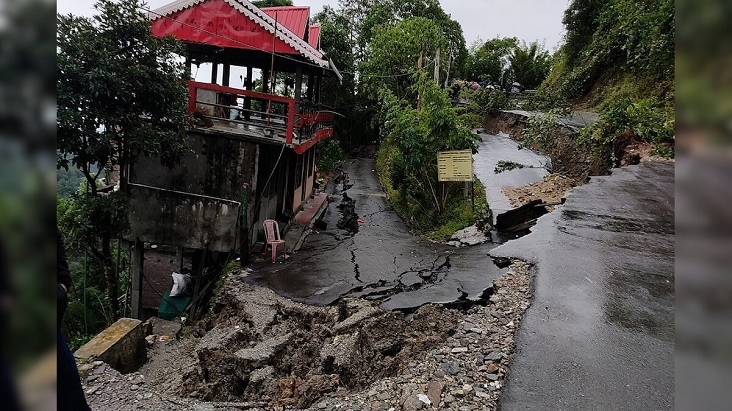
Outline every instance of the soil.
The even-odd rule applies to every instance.
[[[506,274],[495,282],[495,291],[485,306],[473,306],[466,310],[427,305],[410,314],[384,311],[372,302],[358,299],[346,299],[331,307],[317,307],[300,304],[279,296],[270,290],[247,282],[248,270],[236,270],[227,275],[208,318],[185,329],[181,340],[155,341],[148,351],[149,362],[135,373],[123,375],[102,362],[79,365],[90,406],[96,410],[158,409],[204,410],[212,409],[348,409],[359,404],[361,409],[413,409],[427,395],[448,410],[467,406],[471,409],[494,409],[512,355],[514,336],[530,298],[529,264],[515,261]]]
[[[509,198],[510,202],[513,207],[519,207],[532,201],[538,199],[547,204],[559,204],[562,200],[568,191],[579,184],[578,180],[556,174],[549,174],[540,181],[521,187],[515,187],[507,186],[502,188],[503,193]],[[549,211],[553,210],[553,206],[549,206]]]

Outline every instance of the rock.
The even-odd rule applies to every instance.
[[[381,392],[376,395],[376,397],[377,399],[383,401],[387,400],[392,397],[391,396],[389,393],[385,392]]]
[[[148,347],[149,347],[153,346],[158,336],[153,334],[145,337],[145,340]]]
[[[78,370],[83,372],[92,370],[94,367],[94,365],[90,363],[89,364],[85,364],[78,366]]]
[[[478,334],[482,334],[483,332],[483,330],[479,328],[475,327],[467,331],[469,331]]]
[[[459,373],[460,371],[460,367],[456,364],[453,362],[447,362],[442,364],[441,365],[441,369],[446,373],[451,375],[455,375]]]
[[[86,393],[87,395],[91,395],[96,393],[99,390],[100,386],[96,386],[87,390]]]
[[[468,384],[464,384],[462,388],[462,390],[466,393],[467,393],[473,390],[473,388],[472,386]]]
[[[427,395],[423,394],[418,394],[417,397],[418,400],[428,406],[431,405],[432,405],[433,402],[431,400]]]
[[[475,395],[480,398],[486,399],[490,398],[490,395],[482,391],[477,391],[476,390]]]
[[[486,378],[492,381],[497,381],[499,377],[498,376],[497,374],[486,374]]]
[[[130,386],[130,390],[133,391],[135,391],[139,389],[140,387],[138,385],[134,384]]]
[[[455,399],[452,394],[447,394],[443,400],[444,403],[447,404],[453,403],[455,400]]]
[[[463,328],[465,331],[469,331],[471,329],[475,327],[475,325],[473,323],[467,322],[463,324]]]
[[[451,350],[451,353],[455,354],[458,353],[464,353],[468,351],[468,348],[466,347],[456,347]]]
[[[490,373],[496,373],[499,369],[499,367],[495,364],[492,362],[486,366],[486,371],[488,371]]]
[[[147,358],[145,328],[140,320],[129,318],[121,318],[93,338],[74,353],[75,357],[83,360],[94,358],[102,361],[93,363],[94,367],[106,362],[121,373],[133,372],[146,362]]]
[[[440,403],[442,392],[444,387],[442,383],[435,381],[430,381],[427,385],[427,396],[433,405],[438,406]]]
[[[484,360],[487,361],[499,361],[501,360],[503,356],[502,353],[496,351],[492,351],[484,357]]]

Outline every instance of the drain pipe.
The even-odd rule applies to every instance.
[[[242,268],[246,266],[249,262],[250,244],[248,222],[248,208],[249,186],[248,182],[243,184],[240,210],[241,208],[241,224],[239,228],[240,232],[240,263]]]

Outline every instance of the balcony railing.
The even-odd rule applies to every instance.
[[[298,105],[293,98],[212,84],[189,81],[189,112],[199,117],[207,118],[218,128],[229,132],[241,134],[254,133],[261,136],[284,139],[285,144],[293,146],[298,153],[302,153],[319,141],[333,135],[334,112],[322,110],[318,106],[303,102]]]

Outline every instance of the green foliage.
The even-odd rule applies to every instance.
[[[567,29],[566,41],[552,69],[552,73],[544,86],[547,95],[558,94],[567,99],[578,99],[590,93],[600,82],[603,88],[614,88],[613,77],[622,79],[624,73],[632,74],[635,84],[641,85],[629,98],[647,98],[652,97],[669,106],[673,105],[674,50],[675,38],[674,4],[673,0],[662,0],[657,2],[628,0],[599,1],[595,0],[573,0],[565,13],[564,22]],[[602,99],[606,106],[608,100]]]
[[[96,7],[100,14],[91,18],[58,15],[57,99],[58,103],[57,162],[59,167],[77,166],[91,184],[94,180],[90,170],[91,165],[125,165],[138,154],[159,156],[165,164],[174,164],[186,149],[183,138],[190,123],[187,111],[187,91],[184,84],[185,66],[173,54],[183,52],[181,44],[171,37],[161,39],[150,36],[150,21],[140,10],[142,3],[135,0],[116,2],[109,0],[99,0]]]
[[[562,126],[559,124],[559,120],[569,114],[568,110],[563,108],[556,108],[545,113],[534,115],[529,118],[527,125],[522,134],[522,144],[527,147],[534,148],[545,153],[551,152],[554,142],[554,137],[559,131]]]
[[[546,79],[551,67],[551,57],[547,51],[543,50],[544,47],[535,42],[529,44],[523,43],[519,46],[513,48],[508,56],[509,68],[509,78],[513,81],[517,81],[523,86],[528,89],[535,89]]]
[[[518,39],[514,38],[495,38],[487,41],[481,44],[479,40],[471,46],[465,65],[464,78],[471,80],[487,81],[502,84],[508,63],[508,58],[512,50],[518,46]]]
[[[358,42],[364,50],[368,49],[374,39],[379,28],[395,26],[399,22],[415,18],[423,18],[434,22],[440,29],[447,45],[441,49],[443,58],[443,62],[447,62],[449,56],[452,60],[452,71],[463,66],[467,56],[467,51],[462,29],[459,23],[451,18],[442,8],[438,0],[390,0],[374,2],[361,0],[367,3],[373,3],[368,7],[358,31]],[[443,64],[442,72],[446,71],[447,64]],[[430,56],[435,56],[433,51]]]
[[[481,188],[483,191],[483,195],[479,198],[483,201],[478,201],[477,192],[480,190],[476,190],[475,222],[477,229],[487,234],[492,229],[493,225],[493,215],[492,211],[489,207],[485,199],[484,186],[483,188],[481,183]]]
[[[346,157],[345,153],[336,139],[330,139],[318,145],[318,149],[317,164],[318,170],[325,172],[329,172],[335,169],[339,164],[343,162]]]
[[[252,2],[255,6],[260,8],[267,7],[291,6],[293,5],[293,4],[292,0],[259,0],[257,1],[252,1]]]
[[[609,158],[613,165],[618,165],[619,156],[626,145],[635,142],[643,142],[650,143],[654,148],[654,153],[673,158],[673,151],[672,147],[675,139],[675,124],[674,113],[663,107],[659,107],[652,99],[639,100],[635,101],[626,98],[617,102],[605,112],[595,124],[582,130],[580,134],[579,143],[589,143],[598,155]]]
[[[416,80],[416,88],[422,97],[420,109],[414,108],[405,99],[400,99],[387,89],[382,89],[380,94],[382,107],[381,118],[385,139],[381,146],[377,162],[378,171],[392,204],[406,222],[421,232],[427,232],[440,225],[441,221],[454,219],[453,209],[462,207],[462,189],[454,185],[438,183],[437,178],[437,152],[447,150],[469,149],[476,150],[477,136],[471,132],[472,118],[460,113],[459,109],[453,108],[447,95],[432,81],[421,75]]]
[[[187,149],[184,138],[191,123],[187,110],[187,92],[184,81],[188,75],[185,65],[178,56],[183,52],[182,44],[171,37],[155,38],[150,35],[151,20],[141,11],[143,4],[140,0],[99,0],[95,6],[99,13],[91,18],[68,15],[58,15],[57,50],[57,167],[67,169],[71,166],[78,168],[85,177],[87,189],[59,206],[59,224],[72,251],[85,250],[102,269],[93,274],[103,275],[112,319],[119,314],[117,304],[118,283],[117,272],[111,253],[111,243],[127,229],[127,204],[121,192],[102,193],[98,190],[97,179],[102,170],[123,169],[138,155],[161,158],[162,164],[173,166]]]
[[[497,162],[497,163],[493,173],[497,174],[515,169],[521,169],[527,166],[511,161],[501,160]]]
[[[509,100],[505,92],[498,90],[494,90],[482,88],[474,91],[469,89],[464,89],[461,93],[461,97],[467,100],[471,110],[481,115],[485,115],[498,110],[514,109],[514,104]]]
[[[427,61],[435,55],[437,49],[446,50],[447,40],[439,26],[433,21],[420,17],[399,21],[395,26],[383,27],[377,27],[365,61],[361,63],[360,69],[365,77],[364,81],[367,92],[377,94],[382,87],[386,87],[396,95],[402,97],[408,96],[410,100],[415,97],[412,74],[416,71],[420,53],[423,57],[423,67],[428,66]]]

